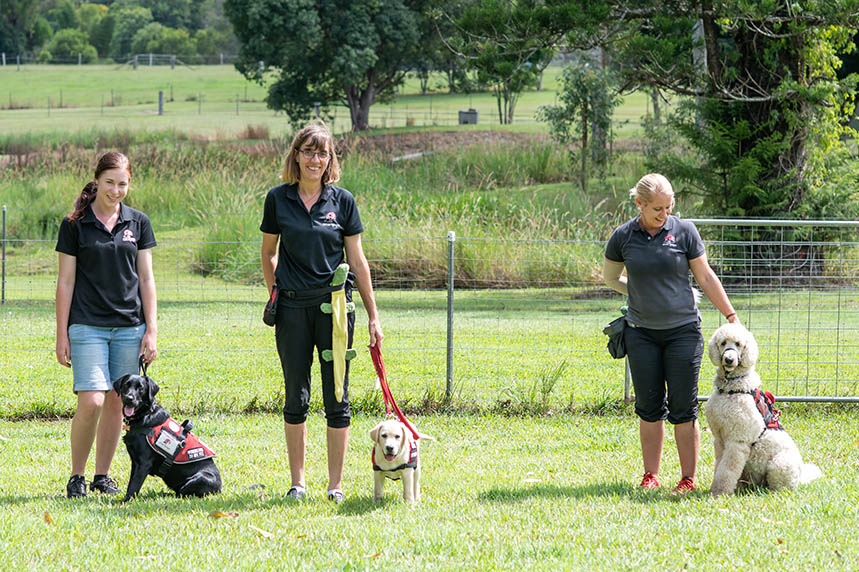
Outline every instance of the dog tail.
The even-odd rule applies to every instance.
[[[420,441],[421,440],[434,441],[438,441],[432,436],[421,433],[418,433]]]
[[[800,477],[800,484],[807,484],[818,478],[823,476],[823,474],[819,467],[814,464],[810,463],[804,463],[801,468]]]

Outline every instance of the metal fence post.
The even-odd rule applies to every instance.
[[[446,378],[446,399],[450,399],[452,395],[453,365],[453,305],[454,283],[454,255],[455,235],[455,231],[448,231],[447,237],[448,243],[448,285],[447,308],[447,332],[446,355],[447,359]]]
[[[2,207],[2,277],[0,277],[0,284],[3,284],[0,288],[0,304],[5,304],[6,269],[6,211],[7,209],[5,204]]]

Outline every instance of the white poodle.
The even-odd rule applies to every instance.
[[[715,450],[715,467],[711,493],[716,496],[733,493],[741,481],[746,484],[767,487],[773,490],[785,488],[794,489],[797,485],[810,482],[823,474],[816,465],[803,463],[796,444],[782,427],[778,417],[780,412],[772,406],[772,395],[760,389],[760,376],[753,370],[758,357],[757,343],[751,333],[742,325],[729,323],[716,330],[709,342],[709,358],[718,369],[714,383],[714,390],[706,404],[705,413],[713,437]]]

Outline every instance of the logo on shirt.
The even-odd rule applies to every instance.
[[[337,217],[335,211],[331,211],[326,213],[324,217],[323,224],[329,226],[337,226]]]
[[[136,239],[132,230],[128,229],[127,229],[123,231],[122,237],[122,241],[136,243]]]
[[[675,238],[672,234],[668,234],[665,238],[662,246],[664,247],[666,246],[670,247],[672,246],[676,246],[676,242]]]

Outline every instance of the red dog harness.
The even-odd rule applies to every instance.
[[[749,391],[729,391],[725,392],[720,390],[719,393],[726,393],[730,395],[737,394],[748,394],[752,396],[756,407],[758,411],[762,416],[765,427],[761,433],[752,445],[756,443],[767,429],[778,430],[785,430],[780,420],[781,411],[774,407],[775,398],[772,393],[757,388]]]
[[[780,410],[774,407],[774,398],[773,394],[767,391],[763,391],[759,388],[751,392],[754,398],[756,407],[763,417],[766,429],[784,430],[779,418],[781,414]]]
[[[382,469],[376,464],[375,457],[375,445],[373,448],[371,455],[371,459],[374,471],[383,471],[387,472],[400,471],[407,468],[416,468],[418,464],[418,447],[416,442],[410,442],[410,448],[408,457],[408,461],[393,469]],[[386,475],[390,480],[400,480],[399,476],[394,477]]]
[[[215,457],[215,453],[198,438],[186,429],[188,421],[181,425],[172,418],[168,418],[164,423],[153,427],[132,427],[128,433],[144,433],[148,444],[154,451],[164,458],[158,470],[158,474],[164,476],[173,464],[187,464]]]

